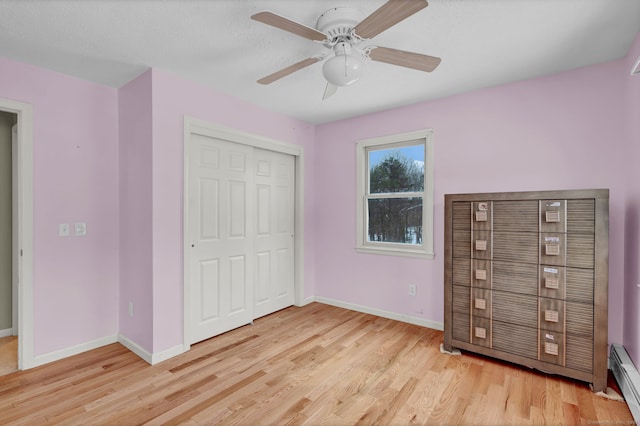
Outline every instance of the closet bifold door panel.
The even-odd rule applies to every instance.
[[[607,381],[608,273],[608,241],[609,189],[524,192],[455,194],[445,195],[445,281],[444,350],[451,351],[456,348],[488,356],[589,383],[594,392],[605,390]]]

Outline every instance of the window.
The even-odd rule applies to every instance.
[[[433,258],[433,167],[432,130],[414,132],[360,141],[357,144],[357,250],[363,252],[429,258]]]

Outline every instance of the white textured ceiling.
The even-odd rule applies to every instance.
[[[323,11],[335,7],[356,7],[366,16],[383,4],[384,0],[12,0],[0,0],[0,55],[118,88],[150,67],[159,68],[260,106],[312,123],[322,123],[514,81],[560,72],[625,57],[640,28],[640,0],[430,0],[428,7],[374,38],[372,44],[442,57],[442,63],[433,73],[427,73],[376,62],[367,62],[363,79],[322,101],[325,82],[318,63],[266,86],[257,84],[256,80],[293,63],[325,51],[320,45],[250,19],[251,15],[262,10],[270,10],[311,27]]]

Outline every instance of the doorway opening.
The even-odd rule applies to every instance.
[[[17,314],[18,310],[17,301],[17,262],[18,258],[16,254],[17,236],[17,212],[16,169],[15,162],[16,158],[17,114],[0,110],[0,375],[11,373],[18,370],[17,337],[18,333]]]
[[[4,262],[0,268],[4,272],[0,278],[0,339],[6,339],[0,343],[0,350],[7,350],[0,353],[0,362],[4,362],[4,355],[8,354],[11,369],[23,370],[34,366],[33,342],[33,303],[32,290],[33,268],[33,155],[32,132],[32,105],[10,100],[0,99],[0,171],[0,205],[5,206],[0,212],[0,262]]]

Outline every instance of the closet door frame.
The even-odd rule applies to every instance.
[[[295,238],[294,245],[295,249],[294,270],[294,306],[302,306],[311,302],[311,298],[305,300],[304,291],[304,150],[302,146],[283,142],[257,135],[240,131],[232,128],[187,116],[184,116],[184,179],[183,202],[183,271],[184,275],[183,296],[184,307],[183,311],[183,341],[184,351],[188,351],[191,345],[190,332],[190,280],[188,264],[190,243],[188,238],[190,229],[188,193],[189,183],[189,164],[190,146],[188,142],[193,134],[211,137],[293,156],[295,160],[295,200],[294,204]]]

